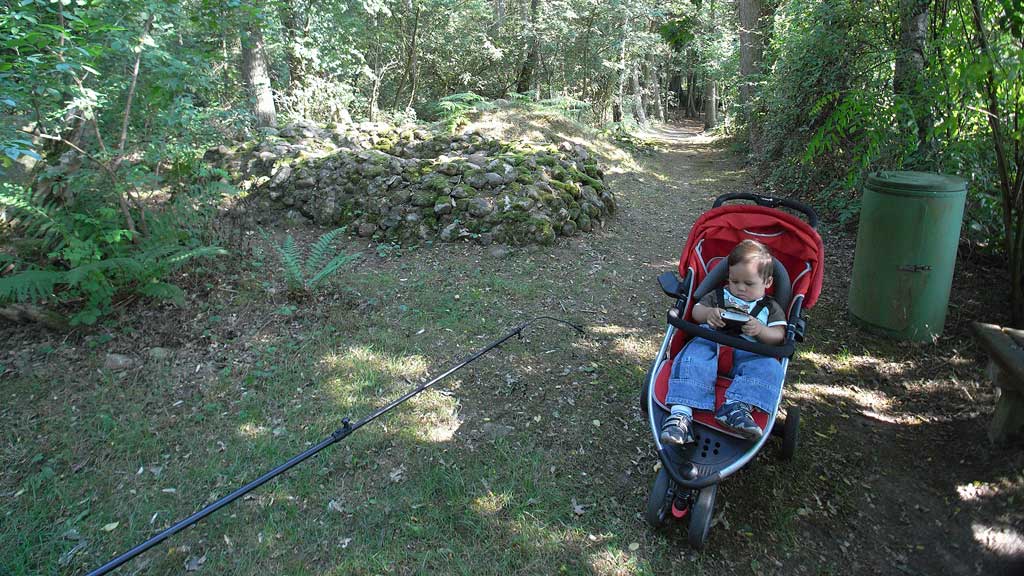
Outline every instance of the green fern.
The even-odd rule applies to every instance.
[[[321,269],[323,263],[328,257],[330,247],[333,242],[346,228],[342,227],[323,234],[311,248],[306,263],[305,273],[307,277],[314,275]]]
[[[325,233],[309,247],[307,256],[303,259],[303,251],[297,246],[293,237],[288,235],[281,245],[273,244],[285,272],[285,280],[290,291],[297,293],[307,293],[312,291],[322,282],[335,273],[343,266],[359,257],[359,253],[353,254],[333,253],[332,246],[335,239],[345,231],[343,227]]]
[[[28,269],[0,279],[0,303],[13,302],[68,301],[74,299],[83,299],[85,303],[71,318],[71,324],[90,324],[110,310],[112,297],[119,291],[127,290],[146,296],[183,302],[184,294],[181,289],[160,279],[194,258],[223,255],[227,252],[217,247],[205,247],[189,249],[178,246],[154,246],[131,255],[108,258],[80,265],[67,270],[48,270]]]
[[[51,297],[57,284],[63,279],[65,273],[60,271],[38,270],[26,270],[14,275],[0,278],[0,302],[37,302]]]

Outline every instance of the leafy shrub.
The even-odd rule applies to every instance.
[[[0,304],[13,302],[80,303],[79,307],[70,319],[71,324],[91,324],[111,310],[114,296],[120,292],[130,292],[145,296],[182,301],[185,295],[180,288],[164,281],[169,274],[194,258],[224,255],[226,251],[212,246],[189,246],[186,238],[164,234],[141,238],[125,229],[118,213],[113,208],[81,202],[69,207],[54,201],[42,202],[23,187],[4,183],[0,189],[0,205],[4,205],[12,227],[31,242],[21,244],[31,248],[27,254],[0,255],[0,269],[10,269],[13,273],[0,279]],[[156,230],[172,230],[174,224],[155,217],[152,221]]]
[[[465,92],[450,95],[440,99],[437,104],[438,116],[448,130],[453,132],[462,125],[468,122],[467,115],[473,112],[493,110],[495,106],[485,98],[472,92]]]

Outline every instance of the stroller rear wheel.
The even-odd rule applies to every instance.
[[[651,527],[656,529],[664,527],[671,510],[675,494],[675,486],[666,470],[662,467],[658,472],[654,481],[648,500],[645,518],[647,522]]]
[[[692,507],[688,533],[688,542],[693,549],[701,550],[707,541],[711,525],[717,491],[717,484],[713,484],[700,490]]]

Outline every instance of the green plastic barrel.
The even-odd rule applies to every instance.
[[[882,171],[869,176],[864,184],[849,304],[850,313],[869,327],[899,339],[927,341],[941,334],[944,326],[953,275],[966,195],[966,181],[953,176],[911,171]]]

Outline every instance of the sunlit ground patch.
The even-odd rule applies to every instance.
[[[610,547],[595,553],[590,556],[590,567],[595,575],[606,576],[626,576],[640,573],[637,564],[636,559],[631,555],[615,547]]]
[[[972,523],[972,531],[975,541],[988,550],[997,555],[1005,558],[1024,559],[1024,536],[1012,528],[1004,526],[988,526],[978,523]]]

